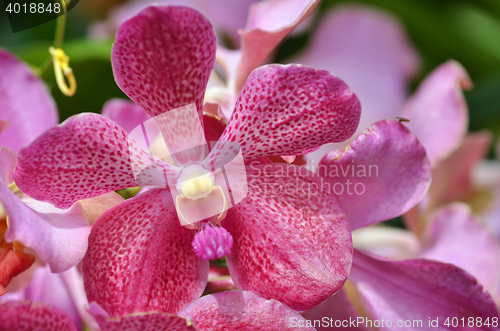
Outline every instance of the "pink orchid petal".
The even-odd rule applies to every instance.
[[[499,317],[499,313],[491,297],[471,275],[456,266],[435,261],[422,259],[399,261],[391,261],[366,255],[361,251],[355,249],[353,265],[350,278],[365,301],[364,307],[372,320],[379,320],[383,318],[386,322],[384,327],[380,327],[381,330],[402,330],[401,326],[397,326],[398,321],[408,321],[422,320],[422,326],[405,326],[404,330],[423,330],[429,328],[429,320],[439,319],[439,325],[428,329],[437,330],[449,330],[444,324],[447,318],[459,318],[481,317],[484,322],[488,317],[491,325],[492,318]],[[480,330],[498,330],[498,327],[488,327],[484,326]],[[390,319],[392,326],[387,325]]]
[[[208,143],[218,141],[225,129],[226,125],[222,120],[220,120],[213,116],[204,114],[204,119],[204,126],[203,124],[206,139]]]
[[[416,92],[407,102],[400,116],[411,120],[407,124],[410,129],[419,139],[426,149],[428,157],[433,165],[442,159],[450,155],[460,144],[467,131],[468,123],[468,112],[462,89],[468,90],[473,86],[465,69],[458,63],[454,61],[448,61],[433,71],[421,84]]]
[[[318,305],[341,288],[348,276],[351,262],[352,243],[349,227],[337,197],[333,194],[322,190],[322,179],[302,167],[284,164],[252,165],[247,169],[248,183],[248,197],[234,207],[228,210],[227,217],[220,223],[233,235],[234,243],[231,254],[226,257],[231,276],[238,289],[253,291],[266,297],[278,300],[296,310],[306,310]]]
[[[195,10],[185,7],[163,6],[152,6],[145,9],[138,14],[121,25],[116,38],[112,53],[112,60],[113,70],[118,86],[135,102],[144,108],[149,115],[154,116],[189,104],[194,103],[202,121],[203,98],[209,77],[215,61],[216,45],[216,38],[210,22]]]
[[[315,325],[315,329],[318,331],[342,330],[353,331],[367,331],[371,330],[367,328],[362,324],[356,323],[360,314],[352,304],[347,295],[344,286],[341,290],[320,305],[304,313],[304,317],[308,320],[313,321],[321,321],[321,325]],[[350,282],[348,281],[346,285]]]
[[[2,120],[0,118],[0,136],[4,130],[8,127],[10,123],[8,121]]]
[[[242,54],[236,80],[236,88],[235,93],[238,93],[243,87],[247,78],[254,69],[260,66],[271,52],[290,32],[310,15],[319,4],[320,0],[272,0],[256,3],[251,6],[246,28],[242,34]]]
[[[105,103],[101,112],[102,115],[112,120],[120,126],[127,132],[129,133],[137,126],[141,124],[151,118],[145,111],[143,108],[128,100],[118,98],[114,98],[109,100]]]
[[[428,232],[424,247],[420,257],[432,259],[454,264],[471,273],[491,294],[496,301],[500,303],[500,243],[484,225],[472,215],[469,205],[459,203],[455,203],[437,211],[432,220]]]
[[[463,198],[472,188],[472,171],[479,161],[486,157],[492,140],[491,134],[486,131],[469,133],[463,140],[459,148],[454,151],[449,157],[437,163],[433,170],[433,181],[429,190],[431,200],[429,208],[433,208]]]
[[[5,50],[0,49],[0,100],[2,100],[0,107],[0,119],[10,122],[10,126],[4,131],[0,137],[0,145],[6,146],[12,148],[16,153],[23,147],[27,145],[46,130],[58,123],[58,112],[54,101],[46,87],[42,79],[34,75],[33,71],[25,64]]]
[[[156,312],[144,312],[140,314],[127,315],[125,316],[109,317],[94,301],[90,306],[89,310],[97,321],[102,331],[186,331],[199,331],[188,319],[166,313]]]
[[[192,249],[191,243],[196,232],[181,226],[169,191],[164,189],[152,189],[109,210],[100,217],[94,225],[89,240],[89,249],[83,261],[84,284],[89,301],[96,301],[112,316],[120,316],[135,313],[153,311],[176,313],[201,295],[206,285],[208,273],[208,261],[197,258]]]
[[[309,152],[328,142],[340,142],[346,140],[353,134],[357,127],[361,110],[359,101],[356,96],[343,81],[325,71],[296,65],[268,65],[254,70],[248,79],[237,101],[235,110],[220,140],[227,141],[233,141],[239,144],[246,159],[250,159],[266,156],[297,155]]]
[[[316,173],[325,177],[329,184],[329,189],[339,196],[352,230],[374,223],[390,219],[403,214],[420,201],[429,187],[431,176],[431,167],[422,145],[406,126],[395,120],[383,120],[374,124],[364,133],[357,136],[348,149],[339,157],[339,153],[335,151],[326,155],[321,162]]]
[[[314,328],[305,326],[306,322],[303,317],[291,309],[277,301],[273,300],[267,300],[254,293],[245,291],[228,291],[205,296],[197,300],[182,311],[180,315],[191,319],[200,331],[217,331],[236,330],[245,331],[258,330],[275,331],[298,330],[315,330]]]
[[[394,118],[401,110],[407,97],[408,81],[416,74],[419,68],[419,60],[416,52],[401,24],[393,15],[367,7],[347,5],[339,7],[326,13],[313,35],[312,41],[299,56],[290,59],[289,63],[298,63],[326,70],[339,77],[355,92],[361,102],[363,108],[359,127],[357,133],[361,133],[373,123],[386,118]],[[326,151],[322,154],[317,156],[316,166]]]
[[[76,331],[76,329],[67,313],[60,309],[46,304],[23,302],[7,302],[5,303],[0,303],[0,309],[2,313],[2,317],[0,320],[0,330],[5,331],[42,331],[47,330],[70,331]]]
[[[90,226],[81,206],[78,204],[67,210],[58,209],[47,203],[37,201],[29,197],[19,198],[11,192],[7,185],[11,182],[16,159],[14,152],[6,147],[0,147],[0,171],[2,175],[0,179],[0,199],[9,217],[9,226],[5,234],[5,240],[9,242],[18,241],[35,251],[43,260],[49,264],[53,272],[61,272],[77,264],[83,257],[87,248],[87,238],[90,232]]]
[[[496,236],[496,237],[500,242],[500,187],[493,192],[493,200],[490,208],[486,212],[484,216],[484,222],[491,230]]]
[[[150,155],[137,144],[128,145],[126,132],[112,121],[100,115],[88,113],[73,116],[60,125],[47,131],[29,146],[21,150],[18,156],[19,160],[14,176],[16,183],[22,191],[39,200],[49,202],[60,208],[67,208],[78,200],[98,196],[115,190],[137,186],[132,168],[134,163],[151,164]],[[132,160],[130,154],[134,156]]]

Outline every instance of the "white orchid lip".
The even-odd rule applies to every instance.
[[[179,177],[177,181],[176,187],[178,191],[186,198],[192,200],[196,200],[207,197],[212,191],[214,187],[215,180],[214,175],[200,164],[190,164],[185,166],[184,166]]]

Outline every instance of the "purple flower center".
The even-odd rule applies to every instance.
[[[219,259],[230,253],[233,245],[233,239],[230,233],[225,229],[210,222],[206,222],[201,225],[202,226],[192,242],[193,250],[197,256],[206,260]]]

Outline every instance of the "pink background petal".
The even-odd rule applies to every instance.
[[[138,14],[121,25],[116,38],[112,53],[112,60],[113,70],[118,86],[135,102],[144,108],[149,115],[154,116],[173,109],[194,103],[202,121],[203,98],[209,77],[215,61],[216,45],[216,38],[212,27],[209,21],[195,10],[186,7],[152,6],[145,9]]]
[[[340,158],[335,150],[323,158],[317,171],[318,174],[325,177],[331,186],[331,190],[338,195],[350,224],[353,230],[370,224],[387,220],[400,215],[407,211],[420,201],[429,187],[431,174],[431,168],[423,147],[407,127],[395,120],[382,120],[372,125],[365,133],[358,135]]]
[[[43,132],[58,123],[58,112],[54,101],[43,81],[39,77],[35,76],[32,70],[25,64],[5,50],[0,49],[0,100],[2,100],[0,107],[0,119],[10,122],[10,126],[4,131],[0,137],[0,146],[6,146],[11,148],[17,153],[21,148],[27,145]]]
[[[129,133],[137,126],[141,124],[151,118],[145,111],[143,108],[137,105],[133,102],[129,100],[115,98],[109,100],[105,103],[101,112],[102,115],[109,118],[122,127],[125,131]]]
[[[490,324],[493,317],[499,317],[499,313],[492,298],[472,276],[454,265],[423,259],[396,261],[385,260],[369,256],[355,249],[353,266],[350,278],[360,293],[365,302],[364,308],[373,320],[392,320],[392,327],[381,327],[380,330],[392,330],[399,331],[403,328],[397,326],[397,320],[422,320],[423,327],[405,327],[404,330],[424,330],[428,328],[429,319],[434,320],[439,317],[439,326],[428,330],[450,330],[442,324],[449,318],[458,318],[481,317],[484,322],[489,317]],[[482,330],[498,330],[498,327],[489,327],[483,326]]]
[[[400,116],[411,120],[407,124],[410,129],[419,139],[426,149],[428,157],[433,165],[440,160],[450,155],[460,144],[467,131],[468,125],[468,111],[466,102],[461,89],[469,90],[473,85],[465,69],[458,63],[454,61],[448,61],[429,74],[406,104]]]
[[[191,243],[195,235],[194,231],[181,226],[169,191],[164,189],[151,189],[109,210],[100,217],[93,226],[89,241],[89,249],[83,261],[84,284],[89,301],[97,301],[112,317],[142,312],[155,311],[176,313],[200,296],[206,285],[208,273],[208,262],[197,258],[192,249]]]
[[[305,325],[304,318],[296,312],[275,300],[267,300],[252,292],[240,291],[228,291],[205,296],[197,300],[181,312],[180,315],[191,318],[200,331],[221,331],[232,330],[247,331],[258,330],[275,331],[298,330],[314,330],[314,328],[304,326],[299,328],[298,324]]]
[[[234,243],[231,254],[226,258],[232,278],[238,289],[253,291],[266,297],[278,300],[296,310],[306,310],[318,305],[341,288],[347,277],[350,269],[352,246],[350,230],[337,197],[333,194],[322,190],[323,181],[313,173],[303,168],[283,163],[258,166],[252,165],[247,169],[248,185],[248,196],[234,207],[228,210],[227,217],[220,223],[233,235]]]

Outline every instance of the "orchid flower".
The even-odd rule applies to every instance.
[[[204,251],[212,241],[222,246],[219,235],[227,232],[235,242],[226,260],[237,289],[253,291],[267,298],[273,298],[297,310],[307,309],[319,304],[338,290],[348,275],[351,258],[350,232],[336,196],[328,191],[309,197],[297,191],[277,196],[262,191],[263,185],[319,185],[321,179],[310,172],[295,173],[291,164],[289,174],[282,175],[277,168],[268,169],[263,177],[260,164],[247,171],[248,196],[228,210],[224,219],[209,222],[209,231],[195,224],[209,238],[200,242]],[[181,225],[170,188],[155,188],[128,200],[105,212],[94,224],[89,240],[89,249],[83,263],[85,287],[89,300],[97,302],[111,316],[124,316],[132,313],[158,311],[177,313],[200,295],[206,285],[208,262],[194,253],[192,245],[197,231]],[[361,108],[356,97],[340,79],[324,71],[300,66],[271,65],[259,68],[250,75],[237,101],[232,118],[209,157],[214,163],[221,162],[217,147],[232,142],[239,145],[246,162],[272,155],[295,155],[308,152],[329,141],[344,141],[356,130]],[[197,118],[202,120],[203,96],[215,59],[216,41],[211,24],[195,10],[182,7],[150,7],[120,26],[112,53],[113,71],[118,84],[126,94],[153,117],[192,104],[196,106]],[[14,176],[19,187],[32,196],[60,207],[68,207],[78,200],[137,185],[133,166],[152,163],[151,155],[132,139],[128,141],[126,132],[110,120],[96,114],[82,114],[70,118],[60,126],[49,130],[19,154],[19,163]],[[180,124],[178,142],[194,147],[204,137],[199,124],[187,133]],[[162,169],[169,178],[175,177],[177,167],[156,158],[150,168]],[[163,135],[175,134],[175,130],[159,126]],[[216,187],[210,179],[206,179],[207,187]],[[130,161],[129,150],[134,152],[133,165]]]
[[[178,316],[161,312],[154,312],[116,317],[111,317],[97,303],[91,303],[89,311],[95,318],[102,331],[200,331],[239,330],[265,330],[272,331],[295,330],[314,331],[313,327],[294,327],[293,323],[297,324],[305,322],[304,318],[296,312],[275,300],[267,300],[251,292],[241,291],[229,291],[206,296],[197,300],[180,312]],[[57,307],[46,304],[8,302],[0,304],[3,318],[0,322],[0,330],[14,330],[18,331],[39,330],[53,330],[72,331],[77,330],[68,315]]]

